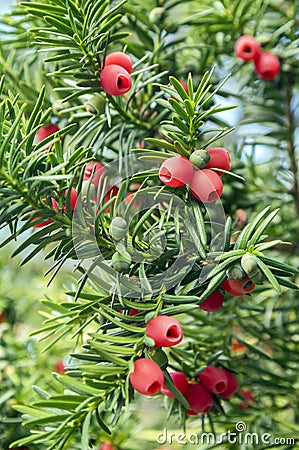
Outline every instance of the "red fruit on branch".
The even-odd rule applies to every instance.
[[[194,175],[194,169],[192,163],[186,158],[180,156],[176,156],[168,159],[163,162],[160,168],[159,173],[159,177],[162,183],[166,184],[168,186],[175,188],[185,185],[188,183],[190,183]]]
[[[213,399],[211,395],[205,388],[205,387],[200,384],[190,384],[188,389],[185,395],[185,397],[189,404],[191,408],[187,412],[188,415],[195,415],[201,413],[203,414],[208,412],[211,408],[213,404]]]
[[[251,281],[247,275],[245,277],[240,280],[238,280],[228,279],[223,282],[221,286],[225,291],[234,296],[242,296],[249,293],[254,289],[256,285]]]
[[[188,84],[186,81],[182,80],[178,80],[181,85],[184,89],[188,96],[189,93]]]
[[[224,301],[225,295],[221,292],[216,290],[216,291],[211,294],[204,302],[199,305],[199,308],[205,311],[211,312],[215,312],[219,310],[221,307]]]
[[[196,198],[204,203],[208,203],[215,202],[222,194],[223,190],[223,186],[222,181],[219,175],[215,172],[209,169],[200,169],[195,173],[193,178],[190,184],[191,191],[195,198]]]
[[[55,371],[60,374],[64,374],[66,372],[65,367],[65,366],[62,360],[60,360],[55,363]]]
[[[226,369],[222,368],[224,369],[220,369],[223,371],[227,378],[227,389],[219,395],[224,398],[229,398],[233,396],[236,392],[238,390],[239,386],[238,380],[236,378],[231,372]]]
[[[252,36],[248,35],[243,35],[245,36],[242,36],[236,41],[234,50],[237,57],[238,57],[245,61],[255,60],[258,56],[260,52],[260,46],[256,39]]]
[[[41,127],[37,132],[36,139],[38,143],[42,141],[53,134],[60,130],[60,128],[55,124],[51,123],[49,124]]]
[[[106,443],[102,443],[99,449],[100,450],[114,450],[114,447],[112,443],[104,442]]]
[[[71,190],[70,199],[70,203],[71,209],[73,212],[76,206],[77,198],[77,193],[76,189],[72,188]],[[52,206],[55,210],[59,211],[59,205],[56,199],[52,198],[51,200]],[[68,194],[68,189],[66,189],[64,193],[64,197],[66,198]],[[66,206],[65,207],[64,205],[63,210],[66,211]]]
[[[246,221],[247,220],[247,216],[246,212],[242,209],[237,209],[234,215],[233,214],[233,219],[238,220],[236,226],[241,227]]]
[[[186,375],[181,372],[174,372],[170,373],[170,375],[175,386],[184,396],[189,388],[189,384]],[[174,396],[170,390],[164,385],[163,385],[160,392],[169,397],[174,398]]]
[[[247,349],[248,347],[242,343],[240,343],[237,339],[233,337],[231,341],[231,344],[230,349],[233,351],[243,351]]]
[[[244,399],[246,401],[241,401],[240,403],[240,407],[243,409],[249,409],[249,405],[246,402],[255,403],[257,402],[252,392],[248,389],[242,389],[240,393],[240,394]]]
[[[258,75],[263,79],[266,80],[270,80],[274,78],[279,74],[280,70],[280,62],[278,57],[272,53],[268,51],[262,51],[259,55],[255,62],[255,70]]]
[[[175,346],[181,342],[183,338],[182,328],[178,320],[172,317],[163,315],[164,316],[158,316],[149,321],[146,326],[146,335],[154,340],[156,346],[167,347]]]
[[[132,62],[129,56],[123,52],[118,51],[107,55],[105,59],[104,67],[105,65],[105,67],[109,65],[117,65],[123,67],[130,75],[132,71]]]
[[[91,183],[95,186],[97,186],[102,175],[105,173],[106,169],[104,165],[99,162],[95,161],[90,161],[92,162],[87,163],[84,170],[83,181],[88,181],[92,176],[92,181]]]
[[[102,178],[105,174],[107,169],[104,165],[100,163],[95,161],[90,161],[85,167],[83,178],[83,181],[89,181],[92,176],[92,182],[91,180],[92,185],[96,187],[98,191],[91,200],[94,202],[101,199],[101,193],[104,186],[104,178]],[[113,186],[108,182],[106,186],[106,192],[104,200],[105,203],[109,201],[110,198],[117,195],[119,188],[113,185]],[[110,207],[107,207],[104,212],[110,212]]]
[[[141,312],[140,310],[132,309],[130,309],[128,313],[128,316],[133,316]],[[124,310],[120,310],[120,313],[123,314],[124,314]]]
[[[100,82],[101,86],[104,91],[112,96],[119,96],[124,94],[130,90],[132,86],[132,81],[130,75],[127,70],[120,66],[115,64],[112,64],[105,66],[100,75]]]
[[[187,95],[189,94],[188,83],[186,81],[182,80],[177,80],[181,85],[185,91]],[[173,87],[172,83],[169,83],[169,86],[172,87]],[[172,96],[171,98],[173,98]]]
[[[160,391],[164,383],[164,376],[162,371],[158,364],[152,360],[146,358],[142,358],[134,362],[134,371],[130,375],[130,380],[131,384],[135,390],[142,394],[147,395],[154,395]]]
[[[70,197],[70,207],[73,212],[76,206],[77,198],[77,193],[76,189],[72,188],[71,190]],[[68,193],[68,188],[65,192],[65,197],[67,197]]]
[[[32,225],[34,229],[35,228],[42,228],[54,222],[53,220],[48,220]],[[31,221],[33,223],[39,221],[41,218],[41,216],[39,216],[35,218]]]
[[[217,148],[211,148],[207,149],[207,151],[210,156],[210,158],[206,167],[206,169],[216,168],[217,169],[222,169],[226,171],[229,171],[230,167],[230,156],[229,152],[225,149],[216,147]],[[217,172],[218,175],[221,176],[225,173],[223,172]]]
[[[219,395],[227,389],[228,383],[227,377],[222,369],[217,368],[213,366],[207,366],[199,375],[199,379],[202,385],[210,392]]]

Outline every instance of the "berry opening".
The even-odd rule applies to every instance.
[[[244,286],[244,290],[246,291],[250,291],[252,289],[252,285],[255,284],[250,280],[248,280],[246,284]]]
[[[268,78],[272,78],[273,76],[273,72],[269,70],[267,70],[263,72],[262,73],[263,78],[268,79]]]
[[[120,89],[128,89],[130,87],[130,83],[128,78],[123,75],[119,75],[117,79],[117,87]]]
[[[218,199],[218,195],[217,191],[211,191],[213,192],[209,193],[208,197],[208,201],[211,202],[213,202],[217,200]]]
[[[155,381],[157,382],[153,382],[147,389],[147,392],[151,395],[155,394],[156,393],[160,390],[161,386],[159,382]]]
[[[171,341],[174,341],[181,337],[181,333],[179,328],[175,325],[173,325],[169,327],[166,334],[167,338]]]
[[[224,392],[227,386],[225,382],[223,381],[221,381],[217,383],[216,382],[215,389],[217,392],[218,393]]]
[[[165,167],[162,167],[160,170],[160,178],[163,183],[167,183],[171,181],[172,180],[172,176],[170,171]]]
[[[244,46],[243,52],[250,54],[252,51],[251,47],[247,46],[245,48]]]

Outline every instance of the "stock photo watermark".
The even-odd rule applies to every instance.
[[[172,444],[183,445],[215,445],[227,443],[233,444],[252,445],[295,445],[298,443],[298,439],[294,437],[281,437],[275,436],[269,433],[264,433],[260,434],[253,432],[246,432],[247,426],[245,422],[240,421],[235,424],[235,429],[224,432],[217,435],[216,434],[204,432],[199,434],[194,432],[186,433],[177,433],[171,432],[164,428],[163,431],[157,434],[156,440],[158,444],[163,445],[167,444],[172,445]]]

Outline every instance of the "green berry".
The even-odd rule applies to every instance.
[[[236,265],[228,269],[226,273],[228,278],[228,279],[235,280],[241,280],[244,278],[245,274],[245,273],[241,265],[239,264]]]
[[[86,102],[86,110],[90,113],[95,115],[104,113],[105,109],[105,105],[106,101],[103,95],[97,94],[92,97]]]
[[[259,268],[258,270],[255,274],[250,276],[250,280],[256,284],[260,285],[263,284],[264,280],[265,280],[265,276],[261,270]]]
[[[157,23],[161,22],[164,18],[165,11],[163,7],[156,7],[151,10],[149,14],[149,18],[152,23]]]
[[[119,241],[123,239],[126,235],[128,230],[128,225],[126,221],[121,217],[115,217],[111,222],[110,226],[109,231],[113,239],[117,241]]]
[[[260,271],[258,267],[257,260],[256,256],[250,253],[247,253],[243,255],[241,259],[241,265],[246,274],[250,277],[250,279],[256,275]]]
[[[201,169],[207,166],[208,163],[210,159],[210,156],[208,152],[204,150],[196,150],[191,154],[190,158],[190,162],[197,167]]]
[[[132,261],[131,258],[130,254],[126,251],[124,251],[121,255],[119,252],[115,252],[112,257],[112,266],[116,271],[121,272],[127,272],[129,269]]]

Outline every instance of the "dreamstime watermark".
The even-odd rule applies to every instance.
[[[222,253],[225,245],[225,213],[220,200],[204,205],[207,214],[201,226],[208,230],[209,245],[213,253],[207,253],[199,231],[197,200],[187,202],[164,186],[147,183],[144,189],[141,184],[133,199],[129,189],[130,185],[136,183],[137,177],[150,178],[150,173],[157,173],[161,164],[161,158],[149,158],[147,153],[139,153],[124,157],[107,164],[100,175],[96,176],[98,186],[96,195],[92,178],[88,190],[78,197],[76,207],[73,214],[72,231],[74,247],[81,265],[88,275],[100,279],[110,293],[117,293],[124,297],[141,298],[158,294],[163,291],[167,291],[179,284],[190,271],[199,257],[205,261],[198,275],[198,282],[205,281],[217,263],[214,260],[213,255]],[[136,242],[136,234],[133,227],[131,240],[125,241],[134,265],[145,267],[153,263],[156,269],[144,278],[141,271],[130,278],[113,269],[110,258],[100,251],[98,228],[103,212],[108,212],[112,206],[114,210],[114,217],[119,216],[125,219],[129,225],[141,216],[148,218],[148,228],[143,228],[142,242]],[[122,193],[113,204],[109,200],[112,187]],[[155,263],[164,252],[170,255],[166,265]],[[169,245],[168,237],[172,232],[172,240]]]
[[[241,421],[236,423],[234,431],[229,431],[216,435],[212,433],[202,432],[204,433],[199,434],[192,432],[188,433],[189,434],[169,432],[165,427],[162,432],[157,435],[156,439],[157,443],[163,445],[167,444],[172,445],[172,444],[183,445],[212,445],[212,446],[224,443],[250,445],[254,446],[261,445],[294,445],[298,443],[298,439],[291,437],[274,437],[272,434],[266,433],[259,434],[254,432],[246,432],[247,427],[245,422]]]

